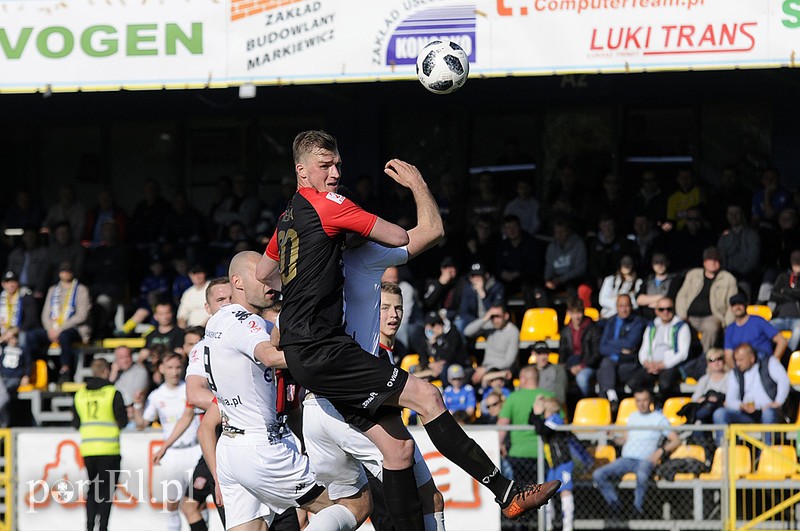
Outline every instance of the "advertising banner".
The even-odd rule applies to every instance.
[[[85,497],[87,476],[79,451],[80,440],[76,430],[16,430],[15,449],[16,480],[15,485],[16,528],[28,531],[78,531],[86,529]],[[151,463],[151,456],[160,449],[161,432],[124,432],[121,436],[122,459],[120,480],[110,518],[110,530],[115,531],[165,530],[168,523],[163,504],[166,492],[171,500],[175,497],[172,486]],[[490,491],[456,467],[437,452],[423,430],[416,428],[413,432],[438,487],[444,496],[447,527],[467,531],[488,531],[500,529],[499,511]],[[475,431],[470,434],[490,456],[499,457],[498,439],[495,431]],[[213,508],[210,512],[210,530],[223,529]],[[361,529],[368,530],[373,527],[367,522]]]
[[[366,3],[349,0],[184,0],[172,2],[109,0],[0,0],[0,91],[115,90],[121,88],[193,88],[256,84],[326,83],[414,78],[417,52],[430,41],[445,37],[460,44],[470,58],[472,77],[673,70],[795,67],[796,43],[800,41],[800,0],[372,0]]]

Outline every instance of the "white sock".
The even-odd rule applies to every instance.
[[[607,396],[610,402],[611,401],[618,401],[618,396],[615,390],[613,389],[612,389],[607,391]]]
[[[444,518],[444,514],[442,511],[423,515],[424,527],[425,531],[446,531],[445,527]]]
[[[545,529],[552,529],[553,525],[553,522],[555,514],[554,504],[552,498],[551,498],[545,506]]]
[[[209,512],[207,508],[204,509],[200,511],[202,519],[206,522],[206,525],[208,525],[209,519]]]
[[[181,523],[180,514],[178,510],[173,511],[168,511],[167,516],[167,531],[180,531],[181,527]]]
[[[561,498],[563,519],[562,531],[573,531],[574,519],[574,499],[572,494],[567,495],[563,495]]]
[[[349,531],[354,531],[358,526],[356,518],[350,510],[339,504],[334,504],[318,512],[310,519],[310,523],[305,529],[305,531],[321,531],[326,530]]]
[[[436,526],[435,531],[446,531],[445,526],[444,512],[442,511],[432,513],[436,522]]]

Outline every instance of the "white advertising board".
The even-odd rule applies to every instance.
[[[245,84],[323,83],[414,78],[416,53],[428,42],[442,36],[460,43],[470,57],[472,77],[704,69],[795,67],[796,43],[800,41],[800,0],[372,0],[366,3],[349,0],[183,0],[179,1],[71,0],[0,0],[0,92],[48,90],[54,91],[216,87]]]
[[[16,435],[15,449],[16,482],[15,486],[16,528],[27,531],[80,531],[86,528],[85,502],[77,495],[85,484],[86,474],[79,452],[79,435],[75,430],[20,430]],[[163,492],[158,475],[158,468],[150,464],[151,457],[161,444],[161,434],[156,432],[125,432],[121,436],[122,460],[120,481],[110,519],[110,530],[115,531],[166,530],[166,517],[163,512]],[[435,449],[423,430],[417,428],[413,433],[430,468],[436,483],[445,498],[445,513],[448,528],[466,531],[488,531],[501,529],[499,511],[490,491],[445,459]],[[499,455],[497,436],[495,431],[473,431],[469,433],[493,459],[497,460]],[[223,529],[213,509],[211,515],[211,530]],[[361,529],[372,529],[368,522]],[[68,486],[59,493],[59,486]]]

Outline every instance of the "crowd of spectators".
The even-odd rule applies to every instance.
[[[406,322],[398,337],[408,352],[420,353],[419,375],[450,385],[449,375],[464,372],[464,387],[476,393],[473,405],[479,416],[499,380],[508,388],[528,361],[546,373],[546,354],[519,348],[519,327],[525,308],[554,307],[572,321],[561,330],[559,369],[563,367],[570,395],[607,397],[615,405],[632,386],[656,387],[656,404],[679,392],[680,381],[705,374],[704,357],[713,347],[725,347],[726,367],[734,367],[732,341],[751,340],[759,355],[771,351],[786,364],[780,330],[800,331],[800,292],[795,285],[800,269],[800,234],[795,197],[782,186],[777,169],[764,168],[758,185],[742,182],[733,168],[724,168],[717,188],[700,182],[689,168],[674,169],[671,175],[648,170],[629,178],[625,187],[617,175],[607,174],[598,190],[583,189],[573,167],[562,164],[540,200],[529,178],[520,178],[509,197],[504,197],[498,174],[478,174],[472,190],[463,190],[451,176],[431,179],[448,232],[445,240],[413,262],[387,273],[402,286]],[[258,198],[243,176],[220,179],[215,199],[205,213],[192,206],[183,190],[166,197],[154,179],[145,180],[142,198],[127,212],[106,188],[99,192],[93,205],[82,203],[86,196],[70,184],[62,185],[56,198],[38,199],[21,189],[2,215],[4,233],[0,253],[6,264],[0,303],[0,343],[21,348],[20,379],[27,375],[32,360],[43,357],[51,343],[62,351],[53,378],[68,380],[75,374],[74,344],[115,335],[136,335],[149,328],[156,338],[174,335],[163,346],[179,349],[183,327],[203,325],[202,293],[209,277],[224,275],[231,254],[246,248],[260,250],[291,191],[291,182],[282,182],[279,198]],[[353,186],[353,198],[393,222],[413,226],[413,201],[398,188],[388,187],[377,195],[370,179],[362,176]],[[770,329],[762,327],[759,342],[743,331],[730,297],[735,295],[746,304],[773,302],[775,318]],[[598,308],[600,321],[583,317],[583,308]],[[788,347],[795,348],[800,337],[793,332]],[[555,389],[560,402],[568,402],[563,390]]]

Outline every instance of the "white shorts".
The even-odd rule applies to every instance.
[[[151,485],[152,502],[178,502],[183,498],[188,486],[192,484],[192,475],[202,454],[199,444],[183,448],[169,448],[162,459],[160,465],[153,467]]]
[[[238,435],[233,439],[223,435],[219,440],[216,451],[217,465],[217,474],[225,508],[227,529],[260,518],[271,524],[274,517],[289,508],[298,506],[296,500],[316,486],[316,480],[306,456],[300,454],[292,437],[285,437],[278,443],[269,445],[266,433]]]
[[[310,396],[303,401],[303,431],[305,446],[318,481],[327,487],[329,497],[334,500],[354,495],[366,484],[367,479],[363,469],[366,468],[373,476],[382,481],[383,461],[380,451],[362,432],[345,422],[342,416],[326,398]],[[414,471],[418,487],[430,481],[432,477],[419,449],[415,444]]]

